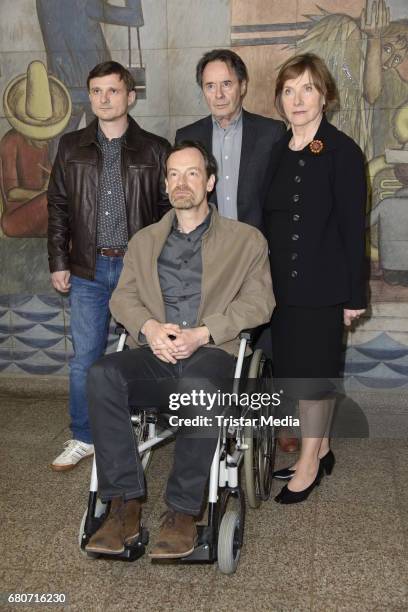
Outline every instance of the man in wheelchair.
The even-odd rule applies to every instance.
[[[130,240],[121,277],[110,303],[112,314],[127,330],[136,348],[102,357],[90,370],[88,380],[90,419],[94,440],[100,499],[111,502],[110,512],[101,527],[92,535],[86,547],[88,553],[121,554],[126,546],[136,541],[140,531],[141,503],[145,495],[144,472],[138,452],[130,417],[131,408],[156,406],[164,412],[169,412],[169,394],[173,392],[190,392],[198,387],[214,391],[232,380],[240,333],[243,329],[254,328],[269,321],[274,304],[266,241],[257,229],[237,221],[220,217],[215,207],[207,203],[207,194],[213,190],[216,179],[216,160],[198,143],[186,141],[172,148],[168,154],[166,186],[173,209],[159,222],[141,230]],[[167,484],[165,500],[168,507],[157,542],[149,555],[154,558],[174,558],[186,556],[194,549],[197,536],[195,519],[200,513],[212,459],[217,443],[218,428],[215,419],[212,427],[192,428],[180,426],[176,434],[174,461]],[[195,407],[192,401],[179,416],[210,415],[206,407]],[[223,406],[212,406],[210,417],[223,413]]]

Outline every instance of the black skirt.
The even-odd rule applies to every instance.
[[[291,380],[291,397],[306,398],[324,395],[326,391],[332,390],[334,381],[340,378],[342,367],[343,306],[339,305],[315,308],[281,305],[275,308],[271,322],[273,365],[274,378],[279,380],[281,384],[286,385],[279,379],[287,379],[287,385]],[[328,383],[327,379],[333,379],[333,383]]]

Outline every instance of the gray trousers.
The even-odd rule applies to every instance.
[[[176,435],[174,462],[168,479],[165,497],[168,505],[174,510],[193,515],[200,513],[209,472],[218,437],[219,427],[215,416],[223,414],[224,408],[215,403],[210,411],[201,405],[187,405],[174,412],[169,410],[169,393],[189,393],[193,390],[209,392],[231,391],[235,362],[234,357],[219,349],[201,347],[189,359],[179,360],[176,365],[163,363],[147,348],[128,350],[103,357],[90,368],[87,382],[90,423],[94,441],[100,497],[104,502],[121,495],[125,500],[145,496],[144,472],[138,452],[130,417],[134,408],[156,407],[162,412],[175,414],[181,418],[199,416],[206,416],[212,420],[212,425],[203,427],[180,426]]]

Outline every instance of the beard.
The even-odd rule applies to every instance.
[[[197,206],[198,205],[195,200],[194,194],[190,192],[191,193],[182,193],[172,192],[169,197],[171,205],[176,209],[189,210]]]

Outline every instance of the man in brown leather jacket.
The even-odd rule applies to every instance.
[[[109,300],[119,278],[128,241],[138,230],[160,219],[160,202],[165,203],[167,199],[164,182],[164,161],[169,145],[167,141],[140,128],[128,114],[128,109],[135,101],[134,81],[130,73],[118,63],[110,61],[97,65],[89,74],[87,82],[92,109],[97,118],[85,129],[66,134],[61,138],[48,189],[48,249],[51,278],[54,288],[64,293],[70,290],[71,312],[71,327],[74,355],[70,363],[70,408],[72,439],[65,444],[66,448],[51,464],[52,470],[70,470],[83,458],[94,454],[89,422],[85,388],[88,369],[103,353],[107,342],[109,319]]]

